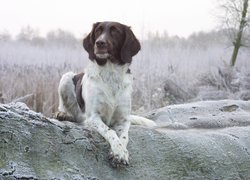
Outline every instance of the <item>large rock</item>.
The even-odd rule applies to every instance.
[[[160,126],[154,130],[141,127],[135,126],[130,129],[130,139],[128,147],[130,154],[130,166],[123,169],[115,169],[110,166],[107,157],[109,146],[98,134],[87,129],[79,125],[67,122],[63,123],[56,120],[46,118],[41,114],[33,112],[21,103],[0,105],[0,179],[243,179],[250,179],[250,102],[236,101],[211,101],[209,102],[201,102],[183,105],[178,105],[170,106],[160,109],[148,114],[148,116],[155,120]]]

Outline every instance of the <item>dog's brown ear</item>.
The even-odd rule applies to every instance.
[[[88,52],[89,56],[90,61],[91,60],[94,60],[95,59],[94,50],[95,38],[94,31],[95,33],[95,28],[98,26],[99,22],[98,22],[94,24],[93,25],[91,32],[83,39],[83,45],[84,49]]]
[[[132,57],[138,53],[141,48],[140,44],[139,42],[130,28],[131,27],[126,26],[125,29],[125,40],[121,50],[121,59],[123,63],[131,63],[132,59]]]

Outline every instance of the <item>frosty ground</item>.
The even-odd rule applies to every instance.
[[[133,107],[133,112],[138,113],[145,113],[151,110],[171,104],[177,104],[202,100],[235,99],[250,100],[250,63],[249,59],[250,53],[249,49],[245,48],[241,49],[234,69],[228,65],[232,51],[232,47],[226,36],[224,31],[213,31],[208,33],[195,33],[187,38],[175,37],[170,37],[166,34],[152,34],[146,39],[141,41],[142,49],[137,56],[135,56],[131,66],[131,71],[134,76]],[[88,55],[83,49],[81,39],[77,39],[69,32],[58,30],[48,34],[46,38],[36,36],[32,36],[28,34],[16,37],[0,36],[0,101],[6,103],[20,101],[25,102],[28,106],[36,111],[50,116],[57,110],[58,102],[57,88],[61,75],[67,71],[82,72],[88,63]]]

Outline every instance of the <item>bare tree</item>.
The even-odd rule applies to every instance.
[[[25,26],[27,27],[22,28],[20,32],[17,36],[17,40],[22,41],[30,41],[34,38],[39,37],[39,33],[38,29],[35,29],[30,26]]]
[[[235,65],[237,57],[240,47],[244,46],[243,42],[245,37],[244,36],[245,31],[248,26],[249,20],[249,14],[250,12],[248,6],[249,0],[223,0],[221,1],[220,2],[224,13],[222,16],[224,25],[225,25],[228,30],[231,37],[231,41],[233,45],[233,50],[232,55],[230,61],[230,65],[233,66]]]
[[[10,33],[6,30],[5,30],[1,32],[0,35],[0,41],[10,41],[12,37],[11,37]]]
[[[60,29],[56,29],[58,30],[48,32],[46,37],[48,42],[52,43],[53,45],[53,43],[59,45],[59,44],[62,45],[69,47],[69,46],[71,47],[75,47],[79,45],[79,43],[77,39],[74,35],[74,34],[68,31],[67,31]]]

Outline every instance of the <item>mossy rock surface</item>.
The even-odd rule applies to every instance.
[[[128,147],[130,155],[130,163],[129,167],[120,169],[115,169],[110,166],[107,156],[109,150],[109,146],[100,135],[81,126],[68,122],[64,123],[51,119],[46,118],[41,114],[33,112],[21,103],[0,105],[0,179],[119,179],[213,179],[250,179],[250,127],[248,123],[250,116],[249,102],[231,101],[215,101],[213,102],[201,102],[185,105],[171,106],[149,113],[148,116],[155,120],[161,127],[154,129],[149,129],[137,126],[132,126],[129,133],[130,140]],[[215,127],[216,118],[212,119],[213,122],[210,128],[207,123],[211,113],[217,113],[218,116],[234,116],[239,118],[232,119],[232,125],[224,118],[226,122],[221,123],[222,119],[218,118],[218,127]],[[198,126],[200,120],[202,125]]]

